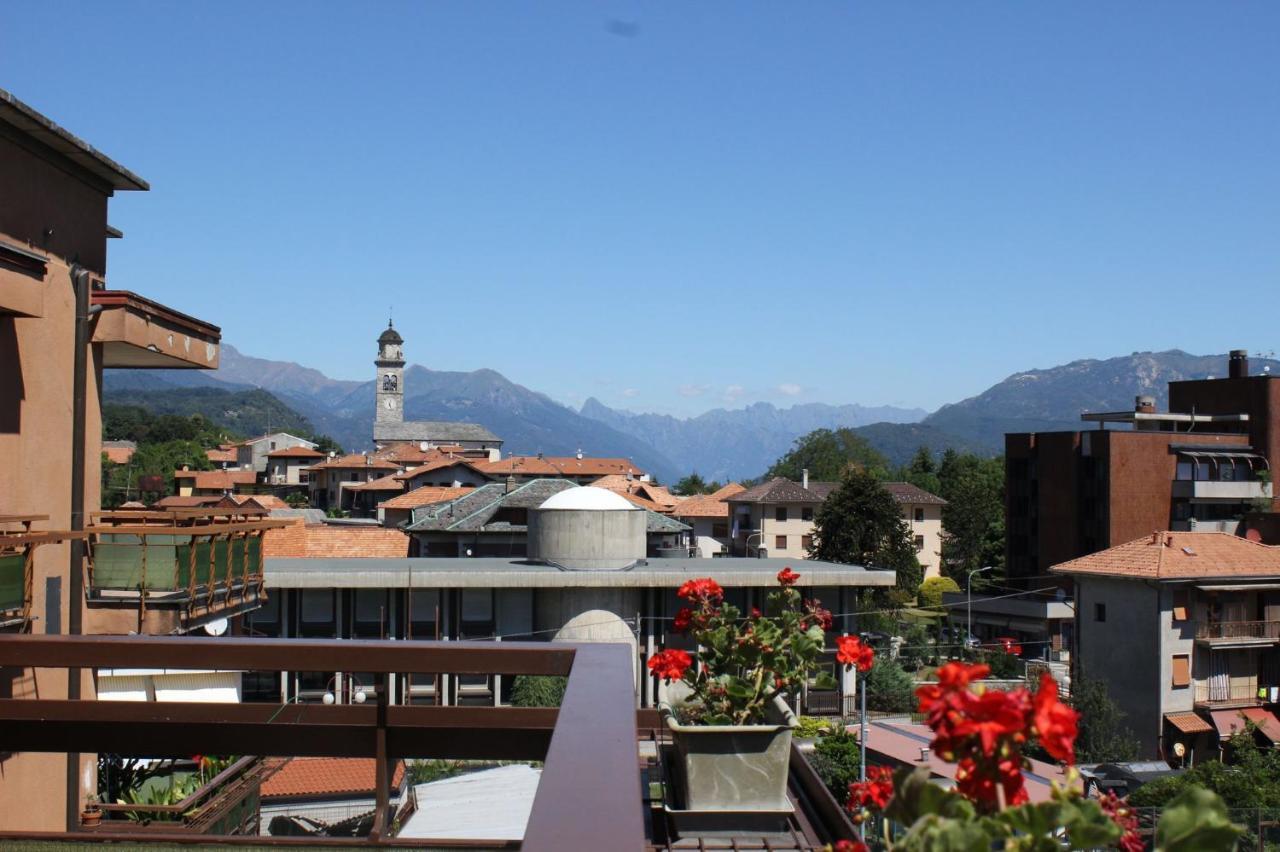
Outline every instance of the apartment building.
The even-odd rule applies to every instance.
[[[698,555],[704,558],[723,557],[729,555],[732,542],[730,532],[728,499],[746,490],[743,486],[737,483],[729,483],[712,494],[698,495],[685,498],[671,511],[672,517],[692,527],[691,535]]]
[[[259,475],[266,475],[271,453],[294,447],[303,447],[315,451],[316,443],[285,432],[275,432],[253,438],[236,444],[237,466],[243,470],[251,470]]]
[[[766,554],[771,558],[806,559],[812,544],[814,519],[818,510],[840,483],[808,480],[807,471],[800,484],[779,477],[728,497],[731,550],[736,555]],[[901,482],[881,483],[900,506],[904,519],[910,527],[912,538],[925,578],[939,575],[943,532],[941,511],[946,501],[909,483]]]
[[[116,570],[111,564],[126,546],[103,528],[99,510],[102,455],[101,370],[164,368],[213,369],[219,364],[219,328],[125,289],[107,289],[107,240],[123,236],[108,224],[109,201],[117,191],[147,191],[147,182],[6,92],[0,90],[0,357],[0,619],[3,632],[42,635],[183,631],[191,626],[183,589],[161,593],[169,578],[150,577],[156,600],[140,611],[138,586],[120,589],[109,607],[102,594]],[[0,827],[62,831],[77,825],[84,795],[95,790],[95,755],[0,752]],[[3,692],[7,699],[75,699],[95,696],[94,668],[29,668],[19,665],[5,669]],[[255,592],[239,587],[239,600],[247,605]],[[94,561],[86,563],[86,537],[93,545]],[[147,536],[130,535],[134,552]]]
[[[1053,567],[1052,572],[1070,578],[1075,584],[1076,662],[1079,670],[1106,683],[1109,695],[1126,714],[1125,722],[1141,744],[1141,757],[1191,761],[1218,756],[1222,743],[1251,720],[1267,744],[1280,743],[1280,724],[1275,715],[1280,706],[1280,548],[1222,532],[1160,531]]]
[[[264,483],[276,486],[288,485],[299,486],[308,484],[310,467],[321,462],[325,458],[324,454],[314,449],[314,445],[299,444],[277,449],[273,449],[266,454]]]
[[[357,453],[331,458],[307,468],[310,506],[324,510],[332,509],[350,510],[354,497],[351,488],[381,477],[401,472],[400,466],[393,462],[381,460],[368,454]]]
[[[1006,564],[1009,578],[1025,582],[1044,574],[1050,566],[1138,538],[1157,529],[1239,531],[1242,518],[1253,510],[1275,508],[1275,493],[1269,478],[1271,453],[1280,446],[1280,385],[1274,375],[1249,375],[1248,354],[1239,349],[1231,354],[1227,378],[1170,382],[1170,411],[1157,412],[1153,397],[1138,396],[1133,411],[1082,414],[1082,420],[1098,424],[1093,430],[1006,434]]]

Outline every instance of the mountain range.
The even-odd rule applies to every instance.
[[[482,424],[504,439],[504,453],[568,455],[580,449],[590,455],[627,457],[668,483],[695,469],[708,481],[756,477],[789,448],[797,437],[819,428],[852,427],[896,464],[904,462],[921,445],[938,452],[951,447],[990,455],[1002,451],[1004,432],[1079,428],[1081,411],[1130,410],[1136,394],[1153,394],[1162,408],[1167,402],[1167,381],[1226,375],[1226,355],[1197,356],[1174,350],[1076,361],[1061,366],[1015,373],[982,393],[927,413],[920,409],[812,403],[783,408],[760,402],[737,410],[717,409],[689,419],[613,409],[592,397],[577,412],[486,368],[470,372],[442,372],[411,365],[405,372],[405,413],[409,419],[466,420]],[[176,388],[263,389],[350,450],[370,447],[375,389],[373,381],[334,380],[317,370],[294,363],[253,358],[224,343],[217,371],[108,371],[104,382],[106,400],[145,404],[150,398],[158,410],[181,410]],[[1280,362],[1254,358],[1253,369],[1280,371]]]

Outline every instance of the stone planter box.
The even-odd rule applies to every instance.
[[[775,697],[769,713],[772,724],[741,726],[682,725],[671,706],[665,702],[659,706],[664,722],[673,739],[674,755],[685,792],[684,808],[693,811],[792,811],[786,794],[792,733],[797,724],[796,716],[780,697]]]

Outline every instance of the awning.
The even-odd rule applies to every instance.
[[[1238,463],[1242,463],[1248,466],[1251,471],[1258,469],[1269,470],[1269,465],[1265,456],[1257,453],[1246,451],[1195,451],[1179,449],[1175,451],[1180,456],[1190,457],[1195,461],[1205,460],[1220,467],[1224,462],[1233,468]]]
[[[1191,735],[1212,732],[1215,728],[1197,714],[1190,712],[1165,714],[1165,719],[1175,728],[1182,733]]]
[[[1280,742],[1280,721],[1271,713],[1261,708],[1252,707],[1231,710],[1213,711],[1210,714],[1221,738],[1226,739],[1237,733],[1245,730],[1246,720],[1255,724],[1260,732],[1273,742]]]

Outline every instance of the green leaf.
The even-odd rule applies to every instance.
[[[976,813],[972,804],[958,794],[931,782],[929,770],[923,767],[914,769],[903,767],[894,774],[894,795],[885,810],[886,817],[905,825],[912,825],[922,816],[935,815],[963,820],[972,820]]]
[[[838,688],[838,682],[829,672],[820,672],[816,677],[814,683],[814,688],[818,690],[834,690]]]
[[[894,852],[991,852],[996,834],[988,820],[954,819],[944,818],[936,814],[927,814],[912,824],[908,832],[893,845]]]
[[[1155,849],[1159,852],[1227,852],[1235,848],[1235,840],[1243,831],[1230,822],[1224,802],[1217,794],[1200,787],[1192,787],[1177,797],[1164,809],[1155,833]]]

